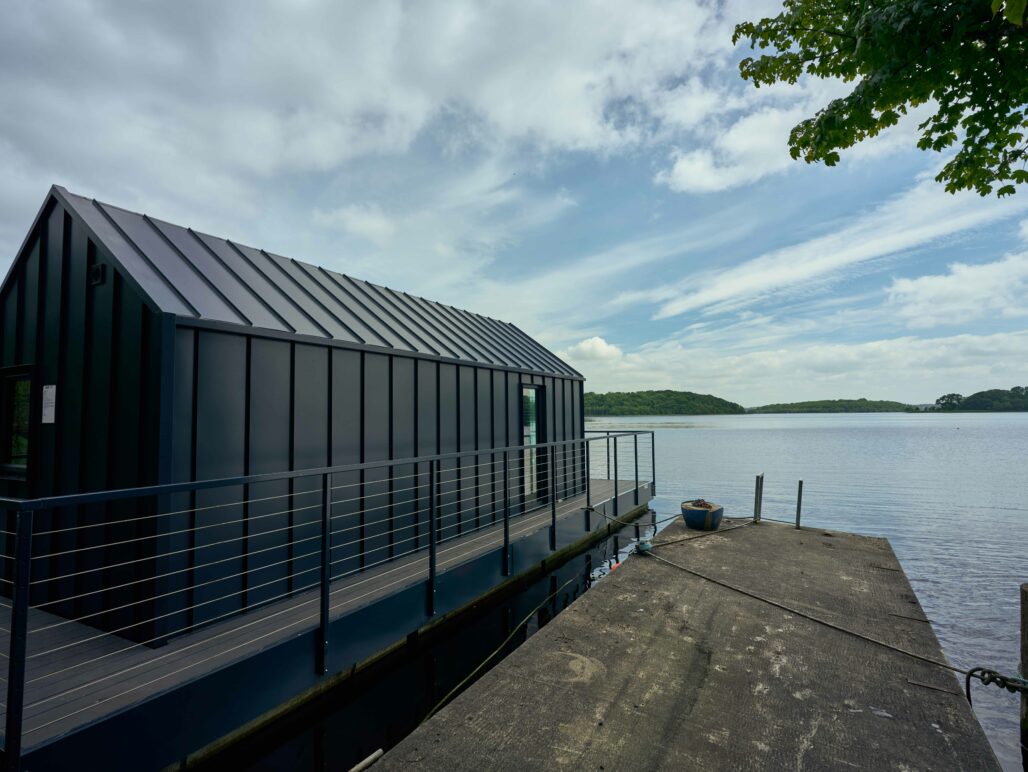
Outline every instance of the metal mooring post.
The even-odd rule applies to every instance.
[[[801,512],[803,489],[803,481],[799,479],[798,486],[796,513],[796,521],[795,526],[797,530],[801,527]]]
[[[437,510],[438,506],[437,495],[437,486],[438,460],[432,459],[430,463],[429,504],[429,582],[427,592],[427,612],[429,616],[435,615],[435,600],[437,573]]]
[[[12,601],[4,752],[6,768],[16,772],[20,767],[23,716],[27,631],[27,619],[29,603],[33,522],[33,511],[26,510],[17,512],[13,594]]]
[[[1020,585],[1021,623],[1021,644],[1020,673],[1022,678],[1028,678],[1028,583]],[[1022,762],[1024,769],[1028,770],[1028,694],[1021,693],[1020,716],[1022,755]]]
[[[327,671],[327,662],[329,639],[330,605],[331,540],[331,495],[330,478],[327,473],[322,475],[321,530],[320,600],[320,618],[318,644],[316,655],[316,673],[323,676]]]
[[[549,456],[549,471],[551,516],[550,539],[550,546],[551,552],[556,550],[556,532],[557,526],[556,503],[557,499],[556,494],[556,447],[551,444]]]
[[[762,491],[763,481],[763,472],[762,474],[757,475],[755,481],[755,489],[754,508],[753,521],[759,523],[761,519]]]
[[[504,495],[503,526],[503,572],[504,576],[511,576],[510,534],[509,529],[510,509],[509,450],[503,452],[503,473]]]

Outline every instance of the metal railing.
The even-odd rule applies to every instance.
[[[603,524],[589,517],[601,504],[613,518],[621,515],[619,499],[632,492],[633,507],[644,503],[640,490],[654,482],[654,433],[626,431],[537,444],[481,449],[329,467],[30,499],[0,499],[8,526],[0,529],[0,632],[10,637],[7,658],[5,759],[15,766],[25,741],[48,736],[109,708],[111,712],[159,687],[182,681],[221,661],[293,631],[317,625],[316,673],[326,673],[332,616],[423,581],[427,583],[426,613],[436,614],[436,590],[441,572],[500,547],[503,577],[512,575],[511,545],[526,535],[549,528],[549,550],[557,550],[558,520],[584,510],[587,530]]]

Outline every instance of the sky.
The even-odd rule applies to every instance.
[[[778,3],[759,0],[590,2],[329,1],[105,2],[98,0],[13,0],[5,4],[0,42],[0,268],[12,260],[51,183],[124,207],[512,322],[553,349],[586,376],[588,391],[679,389],[710,393],[744,404],[855,397],[932,403],[940,394],[1028,384],[1028,189],[1005,199],[946,194],[933,178],[946,158],[915,149],[917,113],[874,140],[847,151],[834,169],[791,160],[786,141],[791,127],[849,89],[846,83],[816,80],[756,89],[738,76],[738,62],[750,49],[730,43],[735,22],[773,14]]]

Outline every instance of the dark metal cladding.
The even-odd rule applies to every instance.
[[[0,376],[31,379],[27,463],[0,475],[0,495],[27,498],[460,452],[458,458],[337,473],[331,480],[333,520],[342,534],[332,546],[332,578],[367,569],[426,544],[429,510],[416,505],[419,487],[432,485],[440,536],[449,538],[496,520],[501,448],[521,443],[521,385],[539,386],[539,438],[558,441],[582,437],[582,376],[512,325],[70,194],[56,186],[47,197],[0,290]],[[269,481],[133,501],[92,502],[37,512],[32,602],[134,641],[157,645],[237,611],[300,591],[316,578],[322,483],[313,480]],[[11,514],[0,519],[0,557],[12,556],[15,521]],[[41,404],[44,387],[57,401],[44,422]],[[564,456],[556,469],[564,483],[576,470]],[[0,561],[0,581],[12,582],[10,559]],[[512,515],[525,510],[524,496],[511,502]]]
[[[54,193],[64,206],[83,220],[103,248],[116,260],[130,281],[155,310],[181,317],[318,337],[434,357],[580,379],[582,375],[512,325],[349,277],[326,269],[211,236],[79,196],[55,186]]]

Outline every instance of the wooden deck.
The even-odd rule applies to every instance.
[[[177,638],[160,648],[150,648],[34,608],[30,608],[23,744],[27,750],[187,682],[319,626],[319,590],[315,587],[285,599],[234,615]],[[424,550],[331,582],[331,618],[335,619],[428,578],[428,552]],[[502,521],[445,541],[437,547],[437,569],[441,573],[503,545]],[[550,508],[544,507],[510,519],[511,544],[550,525]],[[585,496],[561,500],[558,521],[582,516]],[[613,484],[608,479],[591,482],[594,507],[612,498]],[[0,607],[0,652],[9,651],[10,608]],[[621,483],[619,494],[633,491],[631,483]],[[603,526],[605,518],[596,515],[592,528]]]

